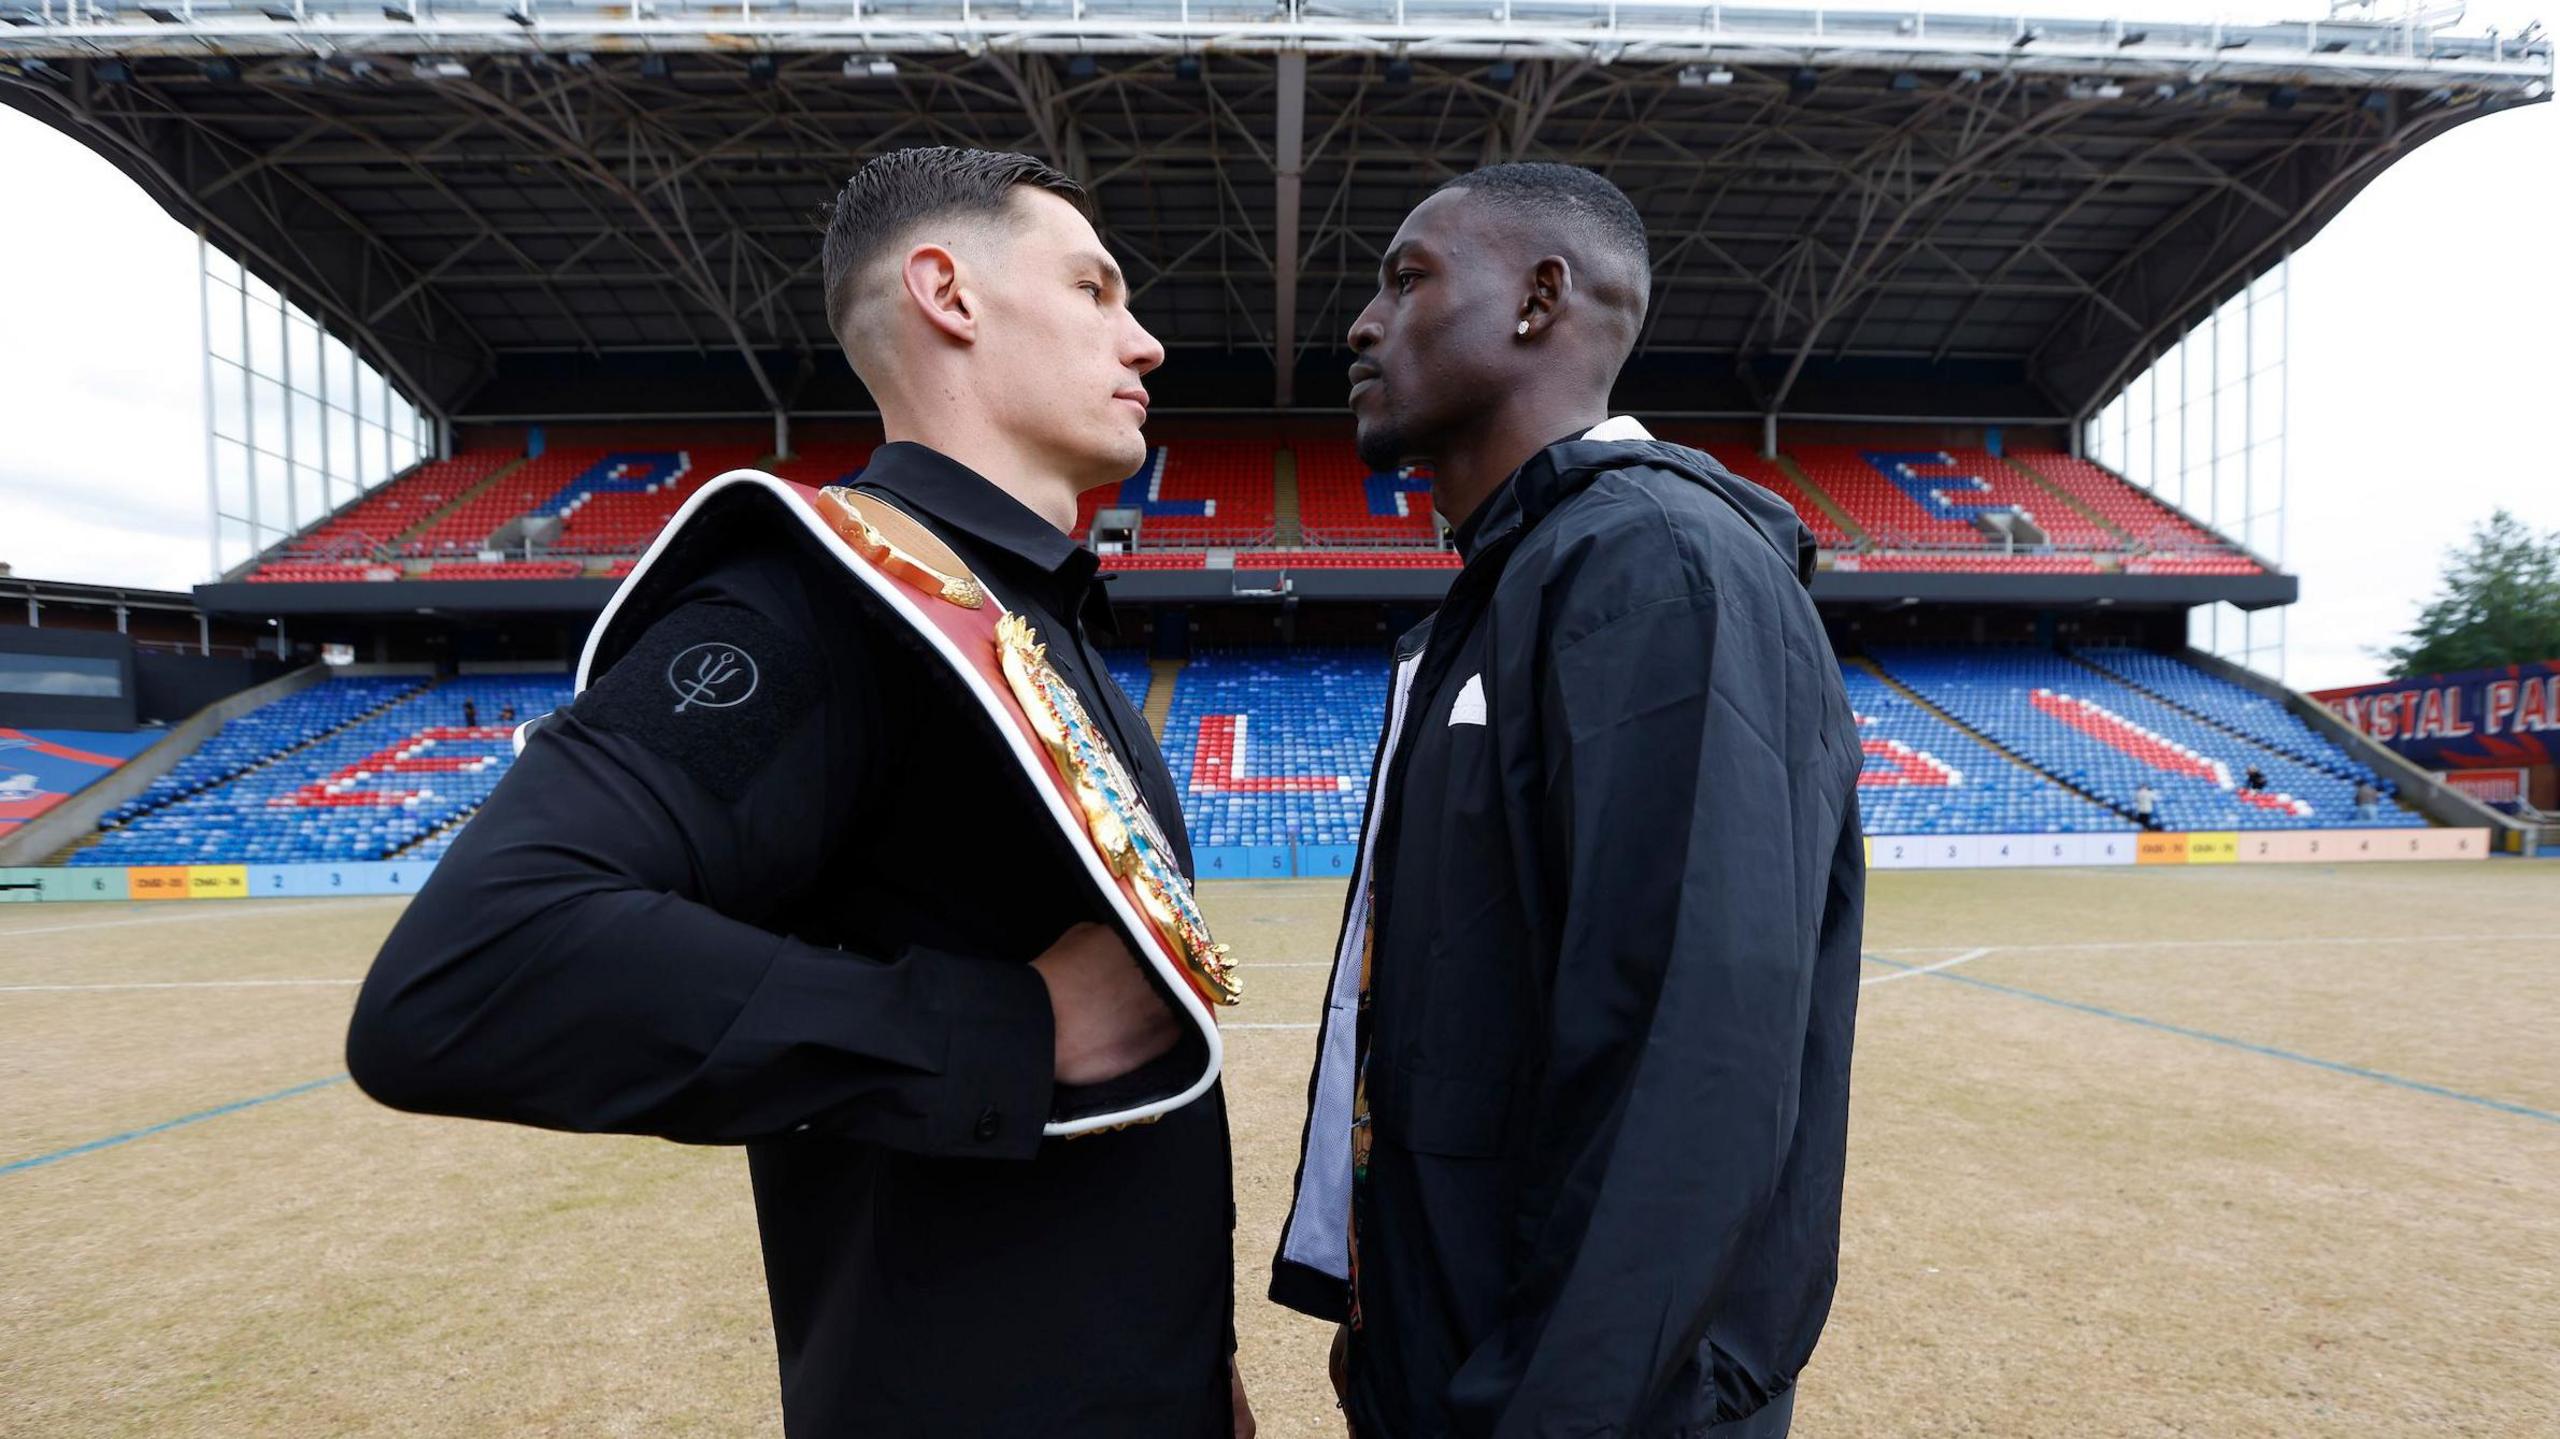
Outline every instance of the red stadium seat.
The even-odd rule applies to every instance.
[[[279,558],[322,557],[343,559],[383,553],[398,537],[455,497],[519,457],[517,451],[493,449],[469,452],[422,465],[390,481],[311,530],[285,543]]]
[[[1273,485],[1273,446],[1269,442],[1208,439],[1173,440],[1150,455],[1149,469],[1121,484],[1099,486],[1080,495],[1074,538],[1088,540],[1093,519],[1100,509],[1135,502],[1149,509],[1140,529],[1140,543],[1149,549],[1175,549],[1267,543],[1277,522]],[[1184,509],[1203,509],[1206,513],[1179,513]]]
[[[1358,458],[1348,434],[1336,441],[1302,440],[1294,445],[1301,529],[1307,543],[1370,547],[1403,546],[1437,548],[1440,543],[1439,525],[1425,475],[1400,482],[1377,474]]]
[[[2074,496],[2129,536],[2138,549],[2157,552],[2150,561],[2137,560],[2126,565],[2129,573],[2241,574],[2259,573],[2259,566],[2236,553],[2229,542],[2209,532],[2150,493],[2096,463],[2055,452],[2020,452],[2016,457],[2055,486]],[[2206,568],[2158,569],[2158,553],[2200,557]]]
[[[446,560],[437,562],[428,569],[424,578],[437,581],[502,580],[552,580],[578,577],[583,573],[584,563],[577,560],[549,560],[484,562],[473,560]]]

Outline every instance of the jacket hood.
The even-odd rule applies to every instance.
[[[1817,545],[1813,535],[1783,498],[1734,474],[1702,451],[1658,440],[1575,440],[1553,444],[1530,459],[1485,505],[1483,513],[1461,532],[1460,543],[1470,561],[1479,550],[1505,536],[1531,527],[1606,472],[1640,465],[1663,470],[1705,488],[1742,517],[1795,571],[1800,582],[1809,586],[1815,568]]]

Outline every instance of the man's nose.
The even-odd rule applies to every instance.
[[[1164,346],[1146,328],[1132,317],[1129,325],[1133,333],[1133,341],[1125,358],[1127,364],[1142,376],[1161,366],[1165,358]]]
[[[1373,299],[1355,319],[1348,336],[1350,348],[1356,353],[1364,353],[1382,342],[1384,333],[1383,323],[1377,316],[1378,302]]]

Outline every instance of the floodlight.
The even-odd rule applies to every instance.
[[[107,84],[123,84],[131,81],[133,72],[129,63],[123,60],[109,59],[98,62],[93,68],[92,74],[99,82]]]
[[[1099,72],[1098,62],[1091,54],[1080,53],[1071,57],[1066,68],[1068,78],[1078,80],[1086,80],[1095,78]]]
[[[1817,71],[1809,67],[1801,67],[1792,72],[1789,82],[1790,89],[1800,94],[1810,93],[1818,87],[1821,77]]]
[[[218,83],[235,83],[240,80],[242,72],[237,61],[226,57],[216,57],[199,62],[198,69],[200,75],[206,80]]]
[[[2011,42],[2012,48],[2023,48],[2043,38],[2043,33],[2040,28],[2031,26],[2022,30]]]
[[[2278,85],[2268,92],[2265,103],[2270,110],[2287,111],[2295,107],[2300,98],[2300,90],[2288,85]]]
[[[2390,97],[2382,91],[2370,91],[2360,100],[2358,109],[2377,116],[2387,116],[2391,107]]]
[[[671,78],[672,68],[667,56],[657,53],[643,55],[639,68],[639,73],[642,78],[652,80],[665,80]]]
[[[412,73],[415,78],[422,80],[457,80],[470,78],[471,72],[466,64],[449,58],[422,60],[413,64]]]
[[[1177,79],[1187,82],[1197,81],[1202,74],[1200,60],[1196,55],[1185,53],[1176,59],[1174,72]]]
[[[381,7],[385,19],[407,23],[416,23],[416,17],[414,10],[392,5],[386,4]]]
[[[1891,76],[1887,83],[1887,89],[1898,92],[1907,92],[1916,91],[1919,87],[1919,77],[1910,71],[1901,71]]]
[[[141,14],[160,24],[180,24],[185,22],[186,17],[178,11],[162,6],[141,6]]]
[[[1408,84],[1413,80],[1415,72],[1411,59],[1400,56],[1390,61],[1384,68],[1384,78],[1387,82],[1395,84]]]
[[[1515,80],[1517,75],[1517,65],[1510,60],[1504,59],[1496,62],[1487,72],[1488,81],[1497,86],[1507,86]]]
[[[2126,32],[2119,37],[2117,44],[2119,48],[2126,48],[2145,43],[2148,38],[2147,31],[2133,30]]]
[[[761,84],[771,84],[778,77],[778,60],[770,54],[760,54],[750,58],[744,69],[749,82]]]

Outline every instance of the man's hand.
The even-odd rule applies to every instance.
[[[1180,1026],[1114,928],[1089,921],[1069,928],[1033,965],[1048,987],[1055,1028],[1055,1080],[1064,1085],[1090,1085],[1122,1076],[1171,1049],[1180,1036]]]
[[[1257,1426],[1248,1401],[1244,1384],[1233,1357],[1230,1356],[1231,1395],[1234,1439],[1255,1439]]]

